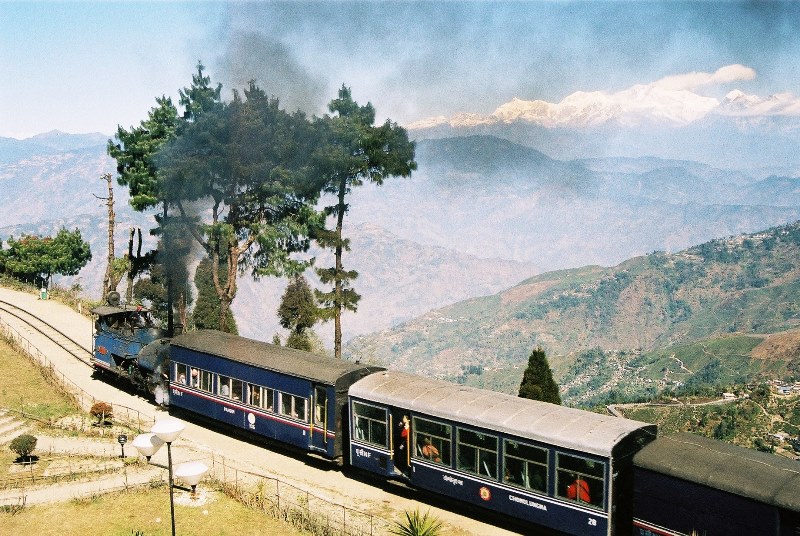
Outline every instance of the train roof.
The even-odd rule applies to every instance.
[[[339,379],[358,371],[374,371],[384,369],[321,356],[302,351],[271,344],[215,330],[198,330],[176,336],[171,340],[171,345],[192,350],[273,371],[318,382],[335,385]]]
[[[549,403],[531,400],[497,392],[470,387],[396,371],[385,371],[365,377],[351,386],[349,393],[353,396],[438,417],[574,450],[606,457],[611,457],[615,447],[629,435],[639,433],[646,435],[648,440],[656,435],[656,425],[594,413]]]
[[[776,455],[745,448],[687,433],[680,433],[661,437],[637,453],[634,458],[635,466],[673,477],[794,511],[800,513],[800,463]]]
[[[149,312],[149,309],[139,306],[130,306],[126,307],[105,305],[92,308],[90,312],[95,315],[101,316],[108,316],[122,313],[137,312]]]

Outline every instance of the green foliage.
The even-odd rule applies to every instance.
[[[306,331],[306,330],[300,332],[292,331],[287,338],[286,347],[311,352],[313,349],[313,344]]]
[[[422,515],[416,508],[413,512],[405,511],[405,520],[399,521],[393,521],[389,529],[389,533],[399,536],[436,536],[442,533],[443,527],[443,523],[434,516],[432,516],[428,510]]]
[[[28,458],[34,450],[38,441],[35,436],[28,434],[22,434],[13,439],[9,445],[10,450],[17,454],[22,459]]]
[[[314,295],[306,279],[300,274],[296,274],[285,290],[278,311],[281,326],[286,329],[299,332],[313,327],[318,318],[318,312]]]
[[[153,161],[153,156],[166,142],[174,137],[180,120],[177,109],[170,98],[163,96],[156,99],[157,105],[149,111],[147,119],[143,120],[138,127],[131,127],[129,131],[119,126],[116,134],[117,144],[109,139],[106,152],[117,161],[118,183],[129,188],[131,206],[139,212],[156,206],[164,199],[157,168]]]
[[[220,301],[215,290],[212,275],[211,260],[206,257],[197,266],[194,280],[197,291],[197,296],[192,314],[192,323],[196,329],[219,329],[220,307]],[[232,312],[228,309],[226,319],[226,332],[238,334],[238,328]],[[223,285],[227,279],[227,271],[223,269],[218,272]]]
[[[771,453],[775,453],[775,448],[773,444],[766,440],[757,436],[754,440],[754,445],[755,449],[764,452]]]
[[[179,92],[180,97],[179,102],[184,108],[183,120],[190,122],[194,121],[206,111],[212,110],[220,106],[222,85],[218,83],[216,87],[211,87],[211,81],[209,76],[204,76],[204,67],[201,61],[197,63],[197,73],[192,76],[192,85],[188,88],[181,89]]]
[[[772,392],[769,385],[765,383],[761,383],[752,390],[750,394],[750,398],[755,402],[762,404],[767,404],[771,401],[772,397]]]
[[[561,400],[558,386],[553,378],[552,371],[549,366],[545,352],[541,347],[537,347],[530,354],[527,367],[523,375],[523,378],[519,388],[519,397],[548,402],[556,404],[561,404]]]
[[[324,317],[335,321],[334,351],[337,358],[341,358],[341,315],[344,310],[356,311],[360,295],[352,288],[351,283],[358,275],[355,271],[345,270],[342,260],[344,252],[349,250],[349,240],[343,237],[343,218],[349,207],[345,199],[354,187],[360,186],[367,181],[381,186],[387,177],[398,176],[407,177],[417,168],[414,160],[415,146],[403,128],[388,120],[382,126],[374,127],[375,111],[371,103],[362,106],[353,100],[350,89],[343,85],[336,98],[329,103],[329,110],[333,115],[327,115],[316,122],[322,133],[321,142],[315,149],[312,155],[314,175],[322,179],[322,191],[334,195],[336,203],[325,207],[325,215],[335,219],[335,228],[317,232],[315,238],[322,248],[334,250],[335,266],[327,268],[318,268],[317,272],[323,284],[333,286],[329,292],[317,291],[317,297],[324,312]]]
[[[188,281],[185,258],[189,251],[186,231],[179,222],[169,216],[163,178],[154,159],[159,150],[182,131],[185,125],[197,119],[203,111],[212,109],[219,105],[221,86],[211,89],[209,77],[203,76],[203,64],[199,62],[197,74],[193,76],[191,87],[180,90],[180,104],[186,107],[182,119],[171,99],[163,96],[156,99],[156,105],[139,125],[128,130],[119,127],[116,135],[117,143],[109,140],[106,152],[117,161],[118,183],[129,188],[131,206],[136,210],[143,211],[163,204],[163,211],[154,217],[158,226],[150,232],[161,237],[157,252],[149,252],[131,259],[133,276],[149,269],[149,279],[137,281],[134,287],[138,297],[150,301],[158,315],[166,324],[167,317],[167,303],[180,304],[185,308],[190,295],[187,291]]]
[[[297,274],[288,285],[283,295],[278,311],[279,318],[282,328],[292,330],[287,340],[287,347],[308,351],[312,350],[312,343],[307,333],[318,320],[318,310],[313,293],[307,281],[301,274]]]
[[[0,264],[6,272],[24,281],[49,285],[51,277],[55,274],[68,275],[76,275],[92,258],[89,244],[83,241],[78,228],[71,232],[62,227],[55,237],[42,237],[31,235],[24,235],[16,241],[12,236],[7,241],[7,248],[0,251]]]
[[[320,191],[320,182],[310,173],[308,157],[316,143],[315,130],[302,113],[291,115],[280,109],[278,100],[267,95],[251,81],[242,98],[236,91],[232,102],[220,104],[184,126],[177,137],[167,143],[155,159],[163,179],[164,194],[169,203],[177,207],[187,231],[205,250],[211,261],[212,274],[217,274],[224,259],[228,276],[224,284],[215,288],[221,306],[219,328],[226,329],[222,320],[236,295],[238,274],[248,268],[254,277],[300,273],[309,263],[293,255],[308,250],[311,233],[322,224],[322,217],[313,208]],[[195,213],[210,214],[205,221],[187,212],[188,203],[211,203],[208,211],[195,209]]]

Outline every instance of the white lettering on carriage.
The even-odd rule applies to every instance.
[[[235,414],[235,410],[231,409],[227,407],[223,407],[224,411],[231,414]]]
[[[524,498],[518,497],[513,495],[509,495],[509,501],[515,502],[529,506],[540,510],[547,511],[547,506],[543,504]]]
[[[464,485],[463,480],[459,479],[457,479],[449,475],[443,475],[443,480],[452,484],[455,485],[463,486]]]
[[[371,458],[371,453],[361,448],[357,448],[355,451],[356,455],[360,457]]]

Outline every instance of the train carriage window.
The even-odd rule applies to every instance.
[[[247,397],[245,401],[246,404],[257,407],[261,407],[262,392],[261,394],[262,387],[251,384],[247,384]]]
[[[548,484],[548,450],[523,443],[505,440],[504,473],[504,482],[547,494]]]
[[[220,375],[218,377],[217,390],[217,394],[223,397],[227,398],[231,398],[231,388],[232,378]]]
[[[287,393],[279,392],[280,413],[308,423],[307,401],[308,402],[306,398],[295,396]]]
[[[243,385],[242,380],[232,379],[231,384],[231,395],[234,400],[238,401],[242,400],[243,390]]]
[[[599,508],[603,508],[605,492],[605,463],[562,453],[557,453],[557,460],[556,483],[557,489],[556,493],[559,497],[569,500],[590,505]]]
[[[273,401],[274,399],[274,390],[252,384],[247,384],[247,390],[248,396],[246,403],[249,405],[261,408],[270,411],[274,411]]]
[[[497,460],[498,440],[496,436],[461,429],[457,429],[457,469],[466,471],[497,479]]]
[[[190,370],[188,366],[184,364],[178,363],[173,363],[173,375],[172,380],[178,383],[186,385],[187,384],[187,380],[190,376]]]
[[[420,458],[444,465],[451,466],[451,447],[452,427],[449,425],[417,417],[412,417],[413,444],[414,446],[413,457]]]
[[[210,371],[200,370],[199,374],[200,378],[199,388],[204,391],[211,393],[213,390],[213,375]]]
[[[386,409],[353,401],[354,425],[354,434],[355,438],[378,446],[387,447],[388,440],[387,433],[387,413]]]
[[[327,406],[327,391],[322,387],[315,387],[314,392],[314,424],[326,428],[328,423]]]
[[[273,389],[266,388],[262,388],[261,407],[269,411],[274,412],[274,397],[275,397]]]

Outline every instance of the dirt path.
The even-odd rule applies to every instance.
[[[187,427],[180,438],[173,445],[173,465],[189,461],[200,460],[209,465],[222,454],[230,460],[235,460],[238,470],[249,470],[276,478],[334,502],[388,519],[399,519],[405,511],[418,508],[423,512],[428,510],[447,524],[447,534],[462,535],[510,535],[514,533],[462,515],[455,511],[447,510],[394,494],[360,481],[348,478],[340,471],[332,467],[328,470],[320,469],[318,465],[303,457],[292,457],[235,439],[188,422]],[[144,419],[156,420],[168,417],[168,413],[140,397],[130,395],[92,377],[91,371],[55,345],[22,328],[19,322],[0,313],[0,323],[4,322],[23,333],[46,357],[56,370],[95,399],[129,407]],[[70,308],[56,302],[38,300],[36,296],[0,288],[0,299],[24,308],[49,322],[91,349],[91,321]],[[166,449],[162,448],[152,459],[152,463],[167,466]],[[473,507],[464,505],[464,512],[474,511]],[[119,478],[131,478],[130,474]]]

